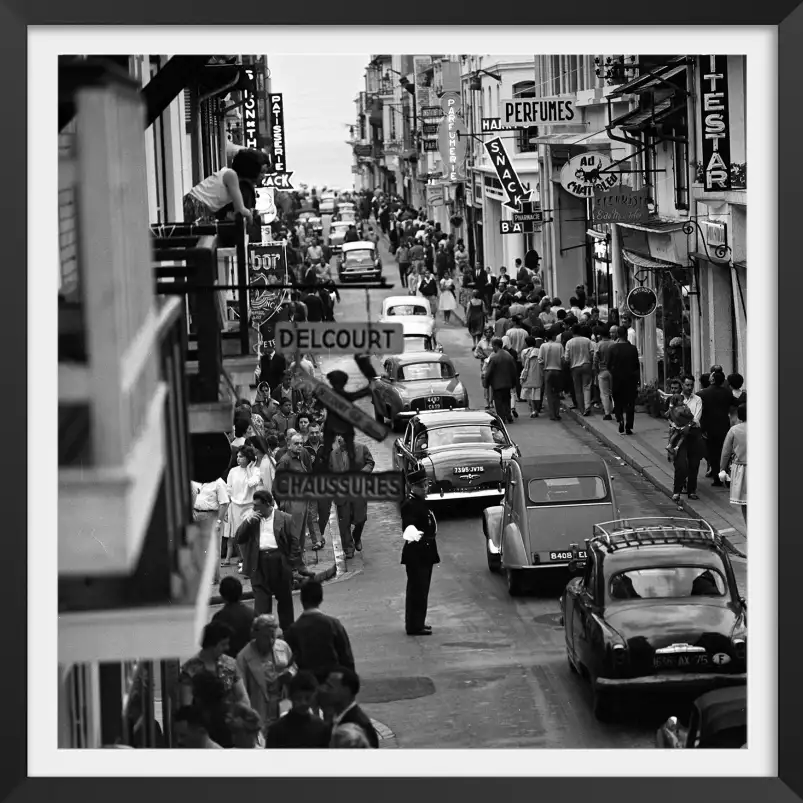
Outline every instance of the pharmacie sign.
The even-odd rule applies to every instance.
[[[610,158],[603,154],[595,152],[586,152],[575,157],[568,161],[563,167],[560,174],[561,184],[565,190],[576,197],[589,199],[593,197],[595,193],[610,189],[615,186],[618,180],[617,174],[603,172],[612,165]]]
[[[255,95],[249,89],[243,89],[243,128],[244,134],[243,143],[246,148],[259,149],[259,137],[257,104]],[[255,71],[251,68],[246,68],[245,73],[248,79],[250,86],[255,86]]]
[[[528,98],[515,98],[503,100],[501,106],[502,115],[500,119],[502,126],[517,127],[570,125],[576,125],[580,122],[575,108],[575,98],[562,97]]]
[[[710,55],[701,57],[700,82],[700,125],[702,132],[702,148],[703,186],[704,192],[716,192],[731,189],[730,166],[730,137],[728,96],[727,56]]]

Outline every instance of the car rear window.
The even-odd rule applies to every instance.
[[[355,262],[373,262],[374,256],[374,252],[369,249],[356,249],[346,252],[345,257],[346,261]]]
[[[404,336],[404,351],[428,351],[433,350],[429,336]]]
[[[563,477],[531,479],[528,485],[528,495],[531,503],[538,505],[547,505],[565,503],[590,502],[606,499],[607,493],[606,488],[602,478],[593,476],[585,477]]]
[[[419,380],[449,378],[454,377],[454,370],[449,364],[437,362],[421,362],[414,363],[401,367],[399,371],[399,379],[404,380]]]
[[[686,598],[699,596],[720,597],[725,595],[727,586],[721,573],[714,568],[701,566],[667,566],[661,567],[633,569],[613,575],[609,584],[611,599],[647,599]]]
[[[425,307],[419,305],[409,304],[403,305],[396,305],[389,307],[386,314],[389,316],[423,316],[427,315],[427,311]]]
[[[427,431],[428,446],[430,450],[445,447],[478,444],[490,444],[502,446],[506,446],[510,443],[501,429],[487,425],[462,425],[451,427],[438,427]]]

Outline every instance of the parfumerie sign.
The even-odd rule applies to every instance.
[[[516,98],[503,100],[501,104],[502,115],[500,119],[502,126],[515,127],[570,125],[576,125],[581,123],[576,112],[574,99],[565,97],[547,97],[543,98]]]
[[[403,328],[401,324],[373,323],[298,323],[282,322],[276,327],[275,344],[277,352],[328,353],[354,354],[367,352],[390,353],[401,353],[403,349]]]
[[[728,90],[727,65],[727,57],[710,55],[701,57],[701,101],[700,106],[701,112],[703,180],[704,192],[715,192],[731,189],[730,170]]]
[[[256,99],[253,93],[248,90],[243,90],[244,110],[244,134],[243,143],[246,148],[259,149],[259,139],[257,106]],[[251,85],[254,85],[255,79],[255,71],[251,68],[245,68],[245,73]]]

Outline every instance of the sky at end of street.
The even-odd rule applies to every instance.
[[[355,98],[364,87],[364,73],[371,56],[367,54],[340,55],[267,55],[267,60],[271,75],[271,91],[282,94],[284,107],[287,169],[293,173],[291,181],[296,188],[302,183],[319,187],[325,185],[350,190],[354,184],[351,168],[353,160],[351,148],[346,143],[349,137],[349,126],[356,122]]]

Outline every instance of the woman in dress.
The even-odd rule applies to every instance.
[[[483,336],[474,348],[474,355],[480,362],[481,377],[484,381],[485,371],[488,360],[493,353],[492,341],[494,337],[494,327],[486,325],[483,331]],[[486,400],[486,409],[491,409],[492,405],[492,389],[486,386],[483,380],[484,393]]]
[[[740,505],[745,523],[747,519],[747,501],[746,478],[747,454],[746,404],[741,404],[737,409],[737,415],[739,422],[730,429],[726,436],[721,455],[719,479],[725,481],[730,471],[730,503]]]
[[[530,418],[537,418],[542,408],[543,373],[541,365],[538,361],[538,353],[544,339],[528,336],[524,339],[526,347],[521,352],[522,371],[520,378],[523,398],[527,401],[530,407]]]
[[[226,558],[222,563],[230,565],[232,559],[238,557],[239,549],[236,543],[236,533],[245,516],[253,507],[253,493],[261,486],[261,476],[259,467],[256,463],[256,453],[252,447],[243,445],[237,452],[237,465],[229,471],[227,479],[227,489],[230,501],[228,512],[228,522],[226,530],[228,545]]]
[[[466,325],[473,341],[473,346],[476,348],[482,336],[485,326],[486,320],[484,304],[479,290],[474,290],[466,304]]]
[[[255,618],[252,627],[252,639],[237,656],[237,667],[243,678],[250,705],[261,717],[265,731],[272,724],[280,718],[280,702],[283,696],[285,685],[297,672],[292,651],[288,644],[277,636],[280,632],[278,620],[273,614],[263,614]]]
[[[444,316],[444,323],[450,323],[451,313],[456,310],[457,304],[454,281],[448,277],[441,280],[439,284],[440,290],[439,308]]]

